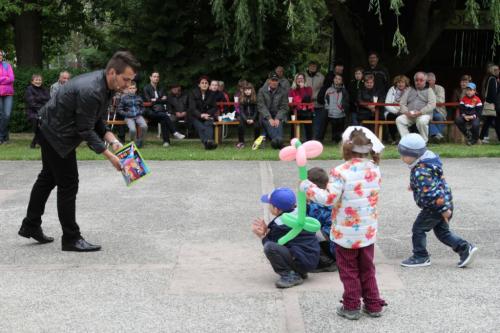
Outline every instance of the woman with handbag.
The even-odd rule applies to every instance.
[[[483,88],[484,104],[482,113],[483,119],[483,125],[479,136],[480,140],[484,143],[489,143],[489,129],[493,124],[493,122],[498,122],[496,119],[495,103],[497,98],[498,88],[499,66],[494,64],[489,64],[487,70],[487,75],[483,81]],[[500,128],[497,123],[496,129],[497,137],[500,138],[499,131]]]

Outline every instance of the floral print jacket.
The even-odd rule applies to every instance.
[[[301,183],[300,188],[306,192],[308,200],[333,207],[332,218],[331,239],[337,244],[345,248],[355,249],[369,246],[375,242],[378,222],[377,206],[380,188],[381,178],[379,167],[373,162],[367,159],[354,158],[335,168],[330,171],[330,178],[327,189],[321,189],[307,179]]]

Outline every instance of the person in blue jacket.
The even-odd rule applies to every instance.
[[[450,221],[453,215],[454,208],[451,190],[446,181],[443,174],[442,163],[438,155],[427,149],[424,139],[416,133],[412,133],[403,137],[400,141],[398,148],[401,158],[410,168],[410,188],[413,192],[414,200],[421,211],[413,225],[412,232],[413,255],[400,263],[405,267],[419,267],[431,265],[430,256],[426,248],[426,233],[433,230],[438,240],[451,248],[460,258],[457,266],[461,268],[471,264],[477,247],[453,233],[450,229]]]
[[[307,272],[313,271],[318,265],[320,250],[319,244],[314,233],[303,231],[296,237],[283,245],[278,244],[278,240],[283,236],[288,233],[291,229],[282,222],[280,216],[285,213],[295,212],[296,202],[296,198],[294,192],[288,188],[276,188],[272,193],[261,196],[261,202],[269,204],[269,211],[274,217],[269,224],[265,223],[264,219],[260,218],[256,219],[252,226],[252,230],[256,235],[262,239],[262,243],[264,247],[264,252],[270,263],[273,269],[281,277],[275,284],[277,288],[287,288],[302,284],[303,280],[307,278]]]

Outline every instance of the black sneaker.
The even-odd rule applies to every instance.
[[[350,320],[359,320],[361,317],[362,316],[360,310],[346,310],[343,305],[339,305],[336,309],[336,313],[340,316]]]
[[[457,265],[459,268],[463,268],[472,263],[474,258],[475,252],[479,249],[472,244],[468,244],[467,248],[463,251],[460,254],[460,260]]]
[[[291,271],[286,274],[281,276],[281,277],[275,284],[277,288],[289,288],[298,285],[302,284],[304,280],[303,279],[299,274],[293,271]]]
[[[405,260],[400,263],[402,267],[419,267],[430,266],[431,264],[430,258],[428,257],[421,258],[413,256],[411,256],[411,257]]]

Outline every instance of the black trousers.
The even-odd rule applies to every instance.
[[[39,120],[36,118],[31,118],[30,121],[32,127],[32,131],[34,134],[34,136],[32,140],[32,145],[38,144],[39,142],[38,138],[39,126]]]
[[[460,116],[455,119],[455,122],[457,126],[464,136],[468,139],[470,139],[474,142],[478,141],[479,136],[480,122],[479,118],[476,118],[472,120],[468,121],[467,121],[461,116]],[[468,122],[471,126],[471,136],[470,138],[468,137],[467,126]]]
[[[387,125],[391,140],[393,141],[397,141],[398,130],[396,125],[394,124],[392,125]],[[385,117],[385,120],[390,120],[395,121],[396,119],[399,115],[397,114],[391,113],[389,111]]]
[[[79,227],[76,220],[75,208],[79,182],[76,155],[75,149],[69,153],[67,157],[63,158],[56,152],[45,138],[41,132],[38,133],[38,141],[41,147],[42,165],[42,169],[32,189],[27,211],[27,215],[23,222],[24,226],[35,229],[41,226],[46,203],[53,189],[57,186],[57,207],[59,220],[63,231],[63,240],[69,241],[77,239],[81,237]]]
[[[484,116],[484,121],[483,125],[481,129],[480,136],[479,136],[482,141],[484,137],[488,137],[489,128],[494,126],[492,125],[495,124],[495,128],[497,135],[500,141],[500,127],[497,125],[498,121],[497,121],[495,116]]]
[[[169,135],[169,133],[175,133],[176,131],[175,127],[172,121],[169,116],[166,112],[156,112],[152,111],[147,113],[146,117],[151,120],[160,123],[162,135],[163,142],[170,142]]]
[[[260,129],[259,122],[257,119],[253,124],[249,124],[245,122],[246,121],[240,119],[240,123],[238,126],[238,142],[240,142],[244,143],[245,130],[247,126],[248,127],[253,128],[254,136],[254,140],[258,138],[260,135]]]
[[[269,241],[264,244],[264,252],[270,263],[273,269],[276,273],[280,275],[284,275],[290,271],[294,271],[302,275],[306,274],[307,272],[297,266],[293,259],[292,255],[287,247],[274,242]]]
[[[345,117],[341,118],[328,118],[328,122],[331,126],[332,132],[332,141],[336,143],[340,142],[342,138],[342,135],[345,129],[345,125],[346,121],[345,122]]]

